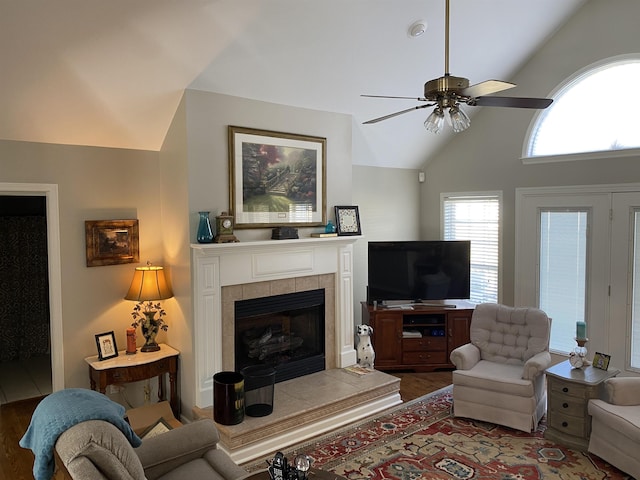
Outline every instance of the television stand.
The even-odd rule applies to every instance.
[[[372,305],[362,302],[362,322],[373,327],[372,341],[375,354],[375,368],[382,371],[409,370],[426,372],[441,369],[453,369],[454,365],[450,361],[450,354],[453,349],[469,342],[469,331],[474,305],[467,301],[451,301],[447,303],[402,303],[387,305]]]
[[[443,308],[457,308],[456,304],[435,303],[423,302],[419,301],[411,304],[411,305],[419,307],[424,307]]]

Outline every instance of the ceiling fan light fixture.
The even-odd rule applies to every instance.
[[[440,106],[436,106],[436,107],[424,122],[424,126],[426,130],[432,133],[437,134],[441,131],[444,125],[444,112]]]
[[[424,122],[425,129],[433,133],[439,133],[444,125],[444,118],[456,134],[469,128],[471,122],[468,116],[458,107],[461,103],[472,107],[480,106],[541,109],[547,108],[553,100],[541,98],[511,97],[498,97],[491,94],[515,87],[514,83],[497,80],[488,80],[472,85],[467,78],[450,75],[449,64],[449,52],[450,0],[445,0],[445,22],[444,75],[427,81],[424,85],[424,92],[423,97],[368,95],[363,96],[383,98],[415,100],[427,103],[408,108],[364,122],[364,124],[375,123],[402,115],[412,111],[437,105],[436,109],[430,114]],[[410,38],[416,38],[423,35],[427,28],[427,22],[423,20],[417,20],[408,27],[407,34]]]
[[[471,123],[469,118],[464,111],[458,108],[458,106],[453,106],[449,108],[449,116],[451,123],[452,128],[455,133],[459,133],[465,130],[469,127]]]

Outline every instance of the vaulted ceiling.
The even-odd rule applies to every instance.
[[[371,158],[354,158],[354,164],[417,168],[451,136],[450,132],[437,136],[427,133],[422,126],[427,110],[413,112],[373,125],[361,125],[366,120],[416,105],[415,101],[362,98],[361,94],[412,96],[421,97],[424,82],[444,74],[444,0],[9,0],[0,0],[0,139],[152,150],[159,150],[184,89],[191,88],[305,108],[351,114],[362,141],[367,142]],[[587,0],[451,0],[451,74],[469,78],[472,84],[489,79],[507,80]],[[423,35],[412,39],[406,31],[417,20],[425,20],[428,27]],[[505,94],[529,96],[526,92],[515,89]]]

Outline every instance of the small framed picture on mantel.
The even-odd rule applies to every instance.
[[[352,235],[361,235],[361,229],[358,206],[335,206],[336,228],[339,236]]]

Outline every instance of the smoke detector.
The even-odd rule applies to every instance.
[[[424,20],[417,20],[408,27],[407,35],[411,38],[416,38],[422,36],[426,32],[427,28],[427,22]]]

